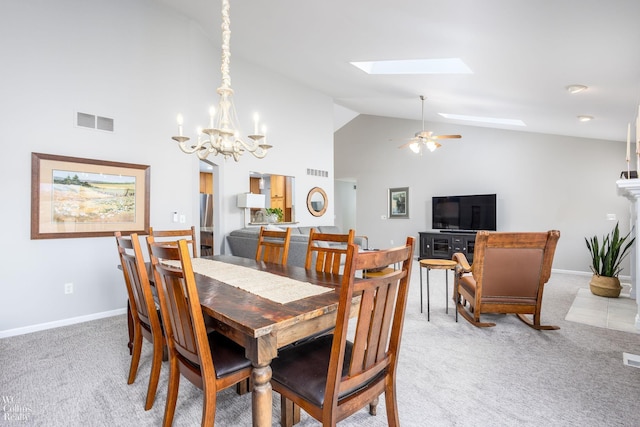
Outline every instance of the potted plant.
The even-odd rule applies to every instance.
[[[618,275],[622,269],[621,263],[628,254],[635,239],[635,237],[628,240],[630,236],[630,231],[625,237],[620,237],[619,225],[616,223],[615,227],[609,234],[602,237],[602,244],[596,235],[589,239],[585,238],[586,244],[591,256],[591,265],[590,267],[594,274],[590,283],[590,289],[593,294],[606,297],[618,297],[622,288],[618,279]]]
[[[271,221],[267,221],[270,222],[282,222],[284,214],[281,208],[265,208],[268,218],[270,217]]]

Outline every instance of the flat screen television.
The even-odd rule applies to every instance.
[[[497,231],[497,209],[496,194],[483,194],[481,195],[441,196],[434,196],[432,199],[432,228],[438,230],[449,230],[472,231],[486,230],[493,231]]]

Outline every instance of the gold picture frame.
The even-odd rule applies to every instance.
[[[138,233],[147,235],[149,228],[150,166],[38,153],[32,153],[31,214],[31,239],[71,238],[113,236],[114,231],[120,231],[124,234]]]

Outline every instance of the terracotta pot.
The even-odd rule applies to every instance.
[[[619,277],[610,277],[595,275],[593,275],[590,284],[590,288],[591,292],[595,295],[612,298],[616,298],[619,297],[622,287],[618,278]]]

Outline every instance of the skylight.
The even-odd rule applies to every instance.
[[[522,120],[518,119],[512,119],[498,118],[475,116],[463,115],[443,113],[437,113],[445,118],[450,119],[466,121],[481,122],[485,123],[498,124],[518,126],[527,126]]]
[[[396,60],[351,62],[351,64],[369,74],[431,74],[473,74],[471,70],[460,58],[444,58],[442,59]]]

